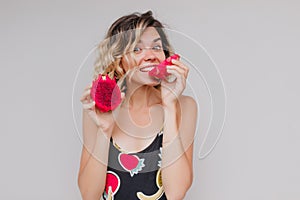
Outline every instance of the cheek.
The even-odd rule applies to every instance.
[[[166,59],[166,57],[164,53],[163,52],[160,58],[161,62]]]
[[[161,62],[166,59],[166,55],[165,55],[164,51],[160,51],[162,52],[158,52],[156,55],[156,56],[160,61]]]
[[[157,56],[160,62],[164,61],[166,58],[165,54],[163,53],[162,53]]]

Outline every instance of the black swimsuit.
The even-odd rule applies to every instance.
[[[106,185],[105,190],[102,196],[103,199],[108,200],[112,199],[117,200],[167,200],[162,186],[161,171],[161,151],[163,134],[162,136],[162,129],[152,143],[148,147],[141,151],[137,153],[126,153],[120,149],[117,145],[112,142],[110,146],[109,157],[106,180]]]

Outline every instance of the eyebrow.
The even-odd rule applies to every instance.
[[[153,40],[153,42],[157,42],[157,41],[161,40],[161,38],[157,38]]]
[[[154,39],[152,42],[162,41],[161,40],[160,36],[159,38]],[[141,39],[140,41],[139,39],[138,43],[142,43]]]

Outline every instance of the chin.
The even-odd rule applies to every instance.
[[[154,79],[156,78],[151,77],[147,74],[141,73],[143,74],[137,74],[137,76],[133,76],[131,80],[134,82],[138,83],[140,85],[157,86],[159,85],[161,81],[158,79]]]
[[[144,79],[143,84],[141,81],[141,84],[151,86],[156,86],[160,85],[160,81],[161,82],[159,79],[155,79],[151,77],[146,78],[148,79]]]
[[[160,81],[155,81],[157,82],[153,82],[149,84],[146,85],[152,86],[156,86],[160,85]]]
[[[146,81],[148,82],[145,81],[141,82],[140,81],[136,83],[138,83],[138,85],[143,86],[153,86],[154,87],[160,85],[160,81],[148,81],[150,82]]]

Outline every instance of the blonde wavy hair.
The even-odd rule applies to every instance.
[[[103,41],[98,45],[97,50],[98,57],[97,58],[94,65],[94,73],[93,78],[96,79],[99,74],[105,75],[108,74],[110,78],[116,78],[117,82],[122,83],[124,78],[125,73],[121,65],[121,59],[127,54],[133,52],[133,49],[138,42],[145,29],[149,27],[154,27],[158,32],[161,38],[164,53],[166,57],[168,57],[173,54],[173,50],[163,29],[164,28],[163,24],[153,17],[152,11],[148,11],[144,13],[140,13],[136,12],[132,14],[121,17],[114,22],[109,29]]]

